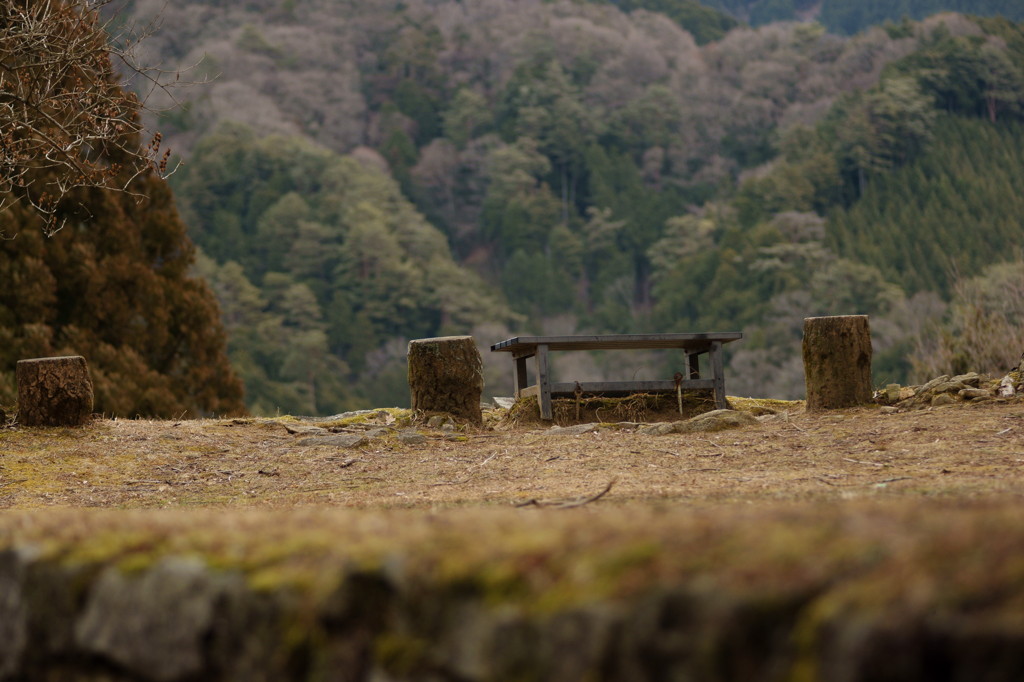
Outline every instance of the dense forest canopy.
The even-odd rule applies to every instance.
[[[878,381],[902,381],[923,370],[940,351],[923,340],[943,335],[961,279],[987,276],[987,266],[1014,257],[1015,199],[1019,170],[1024,61],[1022,28],[1005,18],[975,19],[956,14],[890,22],[844,38],[813,21],[773,23],[752,29],[687,2],[605,2],[466,0],[336,2],[183,2],[170,7],[152,0],[135,0],[135,19],[163,13],[164,30],[148,44],[152,61],[188,65],[216,79],[187,93],[185,107],[167,112],[158,123],[188,160],[174,187],[202,256],[200,270],[218,290],[232,336],[231,355],[257,411],[323,412],[405,400],[404,345],[410,337],[475,332],[484,344],[511,332],[743,330],[747,337],[731,351],[730,391],[786,396],[803,393],[798,351],[801,321],[810,314],[872,314]],[[607,372],[608,357],[555,366],[565,376]],[[796,14],[825,20],[826,10],[869,3],[791,3]],[[756,3],[722,2],[712,7],[753,23]],[[696,17],[722,34],[696,36],[684,27]],[[489,393],[507,392],[507,377],[492,374]],[[974,12],[1001,10],[975,3]]]
[[[1024,6],[1016,0],[704,0],[703,4],[756,26],[778,21],[804,20],[811,19],[819,21],[831,32],[852,35],[873,26],[907,19],[920,20],[942,12],[953,12],[982,16],[1001,16],[1016,22],[1024,19]],[[661,0],[659,4],[672,7],[685,16],[686,0]],[[671,10],[661,10],[671,16]]]
[[[453,261],[445,237],[413,208],[373,153],[341,156],[299,138],[257,137],[248,127],[226,124],[198,143],[178,192],[189,197],[187,219],[207,255],[198,269],[213,285],[223,308],[232,358],[246,382],[248,403],[258,412],[271,413],[282,407],[300,414],[336,413],[355,406],[372,406],[376,400],[404,401],[407,393],[404,364],[405,344],[393,341],[462,332],[489,322],[500,324],[516,319],[497,295],[490,293],[479,278]]]

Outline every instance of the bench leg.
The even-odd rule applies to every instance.
[[[722,342],[712,342],[709,354],[712,375],[712,379],[714,383],[714,396],[716,409],[728,409],[725,391],[723,362],[722,353]]]
[[[689,376],[688,378],[692,380],[696,380],[700,378],[699,365],[698,359],[699,355],[698,353],[687,353],[687,360]]]
[[[546,420],[553,420],[551,397],[551,386],[548,359],[548,347],[545,343],[537,346],[536,353],[537,381],[538,389],[538,397],[541,419]]]
[[[517,399],[520,397],[520,392],[527,387],[527,362],[528,356],[514,357],[513,383],[515,392],[514,394]]]

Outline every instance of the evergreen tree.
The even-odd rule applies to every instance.
[[[18,236],[0,241],[0,361],[0,403],[14,400],[16,361],[26,358],[66,354],[84,355],[91,368],[98,412],[123,416],[195,416],[244,412],[241,385],[227,361],[224,335],[215,298],[204,282],[189,276],[195,254],[168,187],[158,175],[163,167],[139,167],[148,152],[141,152],[138,100],[120,89],[113,79],[105,37],[92,3],[9,3],[2,10],[5,35],[2,43],[4,81],[15,88],[28,85],[36,91],[5,94],[4,116],[23,109],[35,116],[12,127],[6,119],[0,155],[0,206],[7,205],[4,234]],[[32,230],[32,218],[41,209],[57,232]],[[40,134],[59,150],[33,145],[27,151],[19,144]],[[20,176],[9,154],[25,155],[30,171]]]
[[[133,182],[130,194],[85,188],[74,193],[74,202],[58,216],[67,222],[64,230],[49,238],[30,228],[33,217],[28,209],[17,205],[8,211],[8,224],[19,233],[16,239],[0,241],[0,279],[8,283],[0,293],[0,402],[14,402],[14,366],[19,359],[68,354],[84,355],[90,365],[96,394],[95,410],[108,415],[163,417],[243,413],[241,385],[227,361],[224,335],[215,298],[204,282],[189,275],[195,251],[179,218],[166,182],[148,173]]]

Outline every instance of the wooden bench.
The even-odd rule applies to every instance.
[[[528,336],[516,337],[491,345],[491,352],[510,352],[514,361],[514,384],[516,397],[537,395],[542,419],[552,420],[551,397],[575,396],[578,390],[590,394],[615,395],[676,391],[678,387],[684,390],[701,389],[713,391],[716,408],[726,408],[722,351],[723,344],[743,338],[740,332],[719,333],[690,333],[571,336]],[[630,349],[681,349],[685,356],[685,373],[679,373],[680,381],[551,382],[548,355],[551,351],[597,350],[626,350]],[[527,386],[527,361],[531,356],[536,359],[536,385]],[[701,380],[698,357],[706,352],[708,356],[711,377]]]

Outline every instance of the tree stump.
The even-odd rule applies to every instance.
[[[445,412],[477,424],[483,423],[480,402],[484,384],[482,359],[472,336],[458,336],[411,340],[408,349],[408,376],[413,410],[428,412]]]
[[[19,361],[16,367],[16,377],[18,389],[18,422],[25,426],[76,426],[85,423],[92,413],[94,401],[93,387],[85,358],[78,356],[31,359]]]
[[[841,408],[870,403],[872,398],[871,369],[872,349],[868,317],[863,315],[808,318],[804,319],[803,354],[808,410],[819,410]]]

